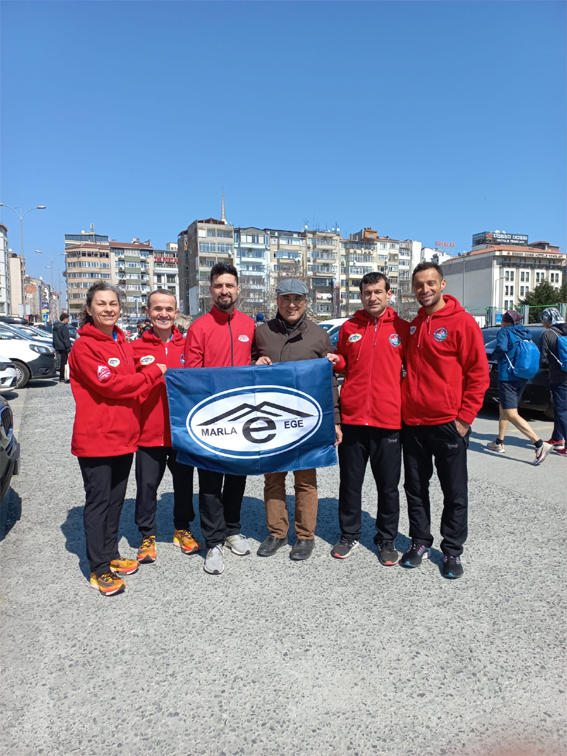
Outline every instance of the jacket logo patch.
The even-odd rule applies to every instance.
[[[353,343],[358,341],[361,340],[362,336],[362,335],[357,333],[352,335],[348,338],[348,342]]]
[[[152,355],[145,355],[147,356],[143,356],[140,360],[140,364],[143,365],[147,365],[151,364],[155,361],[155,357]]]
[[[237,339],[241,342],[249,342],[250,338],[246,335],[240,335]]]
[[[417,331],[416,326],[411,326],[410,329],[410,335],[412,335]]]
[[[116,367],[120,365],[120,359],[116,358],[110,358],[108,361],[108,365],[112,367]]]
[[[438,328],[434,333],[434,339],[439,342],[440,342],[444,341],[447,337],[448,336],[448,332],[446,328]]]
[[[180,358],[180,362],[184,367],[185,363],[185,355],[183,354],[181,354],[179,360]]]
[[[401,344],[401,339],[399,335],[397,334],[391,334],[389,337],[389,341],[392,346],[395,347],[399,347]]]
[[[112,372],[107,366],[103,365],[99,365],[97,371],[97,375],[98,379],[101,383],[106,381],[112,376]]]

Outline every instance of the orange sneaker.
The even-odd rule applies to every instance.
[[[98,578],[94,572],[91,573],[90,582],[91,587],[100,591],[104,596],[109,596],[123,592],[126,586],[125,581],[110,572],[105,573]]]
[[[143,539],[138,549],[137,560],[140,563],[152,563],[156,561],[156,536],[148,536]]]
[[[194,538],[189,529],[185,529],[177,530],[176,528],[173,538],[173,544],[178,547],[180,547],[183,552],[187,554],[195,553],[199,551],[201,547],[199,543]]]
[[[138,569],[139,565],[137,560],[131,560],[120,557],[119,558],[110,562],[110,569],[112,573],[118,574],[122,574],[127,575],[134,574]]]

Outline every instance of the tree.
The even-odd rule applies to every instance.
[[[546,280],[536,286],[534,290],[527,293],[525,298],[518,303],[521,305],[527,305],[530,307],[529,320],[530,323],[539,323],[541,313],[543,308],[555,305],[561,300],[561,293],[556,289]]]

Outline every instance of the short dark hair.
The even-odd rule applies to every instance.
[[[176,307],[177,309],[177,299],[176,295],[172,292],[166,289],[161,288],[157,288],[151,292],[148,296],[147,301],[147,307],[150,308],[150,301],[152,296],[158,294],[171,296],[174,298]]]
[[[422,271],[431,269],[435,269],[439,276],[442,281],[444,277],[443,272],[441,266],[436,263],[424,261],[418,264],[414,269],[412,275],[412,281],[417,273]]]
[[[379,272],[370,272],[363,276],[359,283],[359,289],[362,294],[362,285],[368,285],[380,283],[382,281],[384,281],[386,291],[390,291],[391,288],[389,280],[383,273]]]
[[[104,281],[99,281],[95,283],[88,289],[86,297],[86,303],[79,316],[79,324],[81,327],[88,323],[94,323],[92,316],[87,312],[86,307],[92,306],[92,302],[95,294],[100,291],[112,291],[117,297],[120,309],[122,308],[122,295],[120,291],[116,286]]]
[[[224,274],[229,274],[234,276],[238,285],[238,273],[235,267],[229,263],[223,263],[219,262],[214,265],[211,270],[210,277],[210,283],[212,284],[217,277]]]
[[[60,322],[62,322],[70,318],[70,316],[68,312],[62,311],[60,314]]]

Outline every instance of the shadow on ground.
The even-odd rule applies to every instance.
[[[21,519],[22,513],[22,501],[20,496],[10,487],[3,501],[0,505],[0,541],[4,540],[17,522]]]

